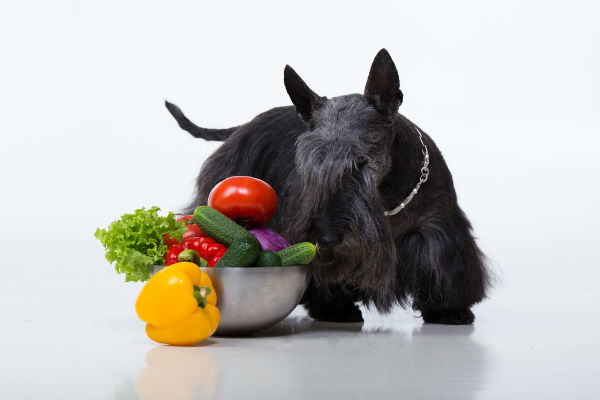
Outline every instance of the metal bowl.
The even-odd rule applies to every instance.
[[[210,268],[206,267],[200,268],[210,276],[217,295],[217,306],[220,311],[221,320],[214,335],[247,335],[266,328],[284,319],[298,304],[308,285],[309,277],[307,265],[295,266],[271,267]],[[153,266],[150,270],[151,277],[165,266]]]
[[[264,267],[230,268],[200,268],[210,276],[218,297],[217,304],[221,314],[221,321],[214,335],[246,335],[264,329],[284,319],[298,304],[308,285],[308,265],[300,266]]]

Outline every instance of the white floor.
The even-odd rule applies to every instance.
[[[487,301],[476,307],[477,322],[472,326],[445,326],[424,324],[409,311],[398,310],[387,317],[367,312],[365,324],[337,324],[312,322],[299,307],[282,323],[251,337],[228,338],[214,337],[191,349],[157,345],[147,338],[133,308],[140,284],[125,284],[102,259],[102,251],[94,240],[82,241],[68,251],[58,250],[60,238],[50,238],[38,251],[28,251],[25,243],[8,258],[1,289],[3,314],[0,335],[0,398],[89,399],[246,399],[285,398],[290,399],[367,398],[544,399],[600,399],[600,343],[598,309],[600,302],[599,269],[577,257],[562,265],[560,259],[546,266],[513,265]],[[60,254],[65,262],[47,262],[44,258],[54,259]]]
[[[30,320],[17,320],[16,337],[2,344],[2,375],[0,389],[3,398],[193,399],[279,398],[300,399],[343,398],[420,398],[491,399],[516,398],[597,399],[600,392],[598,355],[600,350],[597,321],[586,322],[579,312],[568,310],[539,310],[534,319],[511,307],[480,307],[480,318],[475,326],[451,326],[423,325],[409,314],[397,313],[385,319],[372,318],[363,325],[344,325],[312,322],[299,312],[261,334],[246,338],[212,338],[195,348],[181,348],[156,345],[144,336],[143,327],[134,317],[95,320],[93,308],[88,314],[74,315],[69,322],[50,317],[53,312],[40,304],[40,316]],[[581,311],[587,302],[597,299],[597,294],[580,303]],[[562,312],[568,315],[557,318],[554,312]],[[13,319],[7,328],[14,331]]]

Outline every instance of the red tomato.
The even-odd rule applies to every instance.
[[[261,226],[271,219],[275,212],[278,200],[274,189],[267,183],[259,179],[247,176],[234,176],[226,179],[217,184],[210,192],[208,200],[208,205],[216,209],[228,217],[234,220],[246,228],[257,227]]]

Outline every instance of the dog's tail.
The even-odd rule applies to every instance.
[[[178,106],[167,101],[165,101],[165,106],[178,123],[180,127],[188,132],[193,136],[197,138],[200,138],[211,141],[224,141],[239,127],[235,127],[224,129],[210,129],[197,126],[186,117]]]

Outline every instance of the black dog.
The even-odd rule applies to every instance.
[[[431,138],[398,112],[403,97],[396,68],[388,52],[382,48],[373,61],[364,93],[331,98],[319,97],[288,65],[283,72],[286,90],[295,106],[279,107],[263,113],[244,125],[227,129],[207,129],[196,126],[174,105],[167,102],[167,107],[182,128],[200,139],[224,141],[223,145],[205,161],[197,181],[197,193],[188,210],[206,204],[209,192],[215,184],[229,176],[242,175],[257,177],[271,184],[280,199],[278,210],[268,226],[292,242],[306,241],[317,242],[321,248],[311,268],[312,280],[302,302],[313,319],[344,322],[363,321],[357,301],[386,313],[395,305],[407,306],[410,302],[427,323],[470,324],[475,319],[470,307],[484,298],[489,279],[484,257],[472,236],[470,223],[458,205],[451,175],[441,154]],[[402,203],[403,207],[397,214],[385,215]]]

